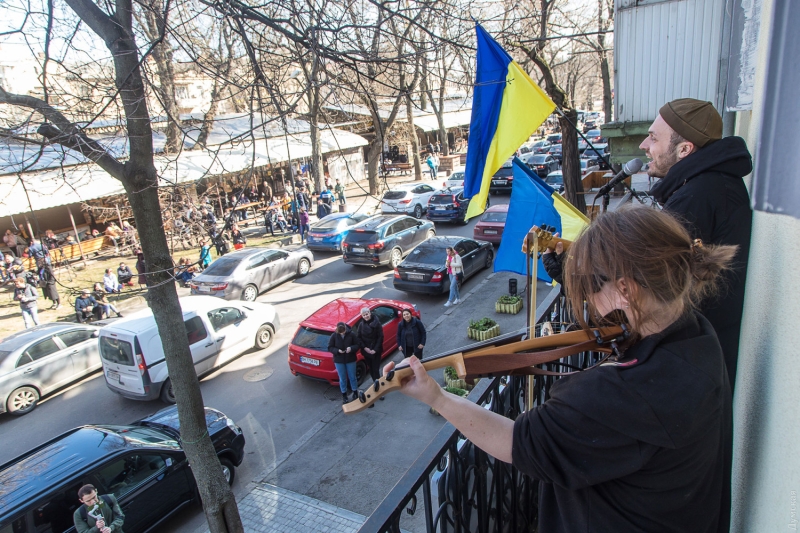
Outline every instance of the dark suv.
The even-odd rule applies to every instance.
[[[465,198],[464,193],[464,187],[451,187],[437,191],[429,200],[427,210],[427,219],[438,222],[442,221],[459,223],[463,225],[467,224],[466,213],[470,202],[470,198]],[[490,205],[487,197],[486,208]]]
[[[491,179],[490,190],[491,193],[496,194],[500,192],[509,192],[510,194],[513,184],[513,173],[511,160],[510,160],[503,163],[502,167],[495,172]]]
[[[410,216],[385,215],[371,218],[364,222],[352,227],[342,244],[344,262],[350,264],[376,266],[389,264],[392,269],[397,267],[405,256],[419,244],[435,235],[434,223],[427,221],[418,220]]]
[[[73,513],[79,506],[77,490],[85,484],[93,484],[100,494],[112,494],[117,498],[125,516],[124,529],[125,533],[136,533],[150,530],[175,512],[199,500],[198,492],[190,466],[182,448],[176,407],[171,406],[128,426],[106,425],[85,426],[74,429],[35,448],[0,467],[0,532],[31,533],[42,531],[74,532]],[[206,422],[209,433],[229,483],[234,479],[234,467],[242,463],[244,451],[244,437],[240,428],[221,412],[206,407]]]

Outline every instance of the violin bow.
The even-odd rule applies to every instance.
[[[602,328],[595,328],[588,330],[580,330],[541,337],[522,339],[527,333],[523,330],[428,358],[421,361],[426,371],[452,366],[461,379],[471,379],[521,373],[530,373],[531,367],[555,361],[568,356],[587,351],[596,351],[610,353],[613,345],[627,338],[629,334],[625,325]],[[400,389],[404,380],[413,376],[413,372],[407,362],[401,362],[398,366],[382,376],[367,389],[359,392],[359,398],[342,406],[345,415],[365,410],[379,398],[389,393]]]

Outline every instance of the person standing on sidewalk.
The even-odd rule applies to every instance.
[[[425,327],[419,319],[413,316],[410,310],[406,309],[402,311],[402,319],[397,330],[397,341],[398,347],[403,354],[405,359],[414,355],[421,359],[427,335]]]
[[[443,305],[446,307],[459,304],[460,303],[459,294],[459,284],[463,277],[463,263],[457,252],[451,247],[447,247],[446,250],[447,256],[446,263],[446,267],[450,282],[449,296],[448,301]]]
[[[301,242],[305,242],[306,238],[306,234],[309,230],[310,218],[306,209],[301,206],[299,214],[299,233],[301,238]]]
[[[339,205],[346,205],[345,187],[341,183],[339,179],[336,179],[336,184],[334,188],[334,191],[338,200]]]
[[[384,334],[382,325],[377,316],[372,314],[370,309],[365,307],[360,310],[362,320],[358,326],[356,333],[357,338],[361,347],[362,355],[367,363],[372,379],[377,381],[380,377],[380,366],[383,350]]]
[[[432,181],[433,180],[435,180],[437,175],[436,172],[436,165],[434,157],[434,155],[431,151],[426,159],[426,164],[428,165]]]
[[[34,326],[39,325],[37,300],[38,296],[36,288],[27,282],[25,277],[20,276],[15,279],[14,301],[20,301],[20,307],[26,329]]]
[[[339,322],[335,331],[330,337],[328,345],[328,351],[332,353],[334,364],[338,374],[340,390],[342,394],[342,403],[344,404],[351,400],[347,396],[348,389],[348,379],[353,392],[352,401],[358,397],[357,366],[357,354],[359,347],[359,342],[352,330],[344,322]]]

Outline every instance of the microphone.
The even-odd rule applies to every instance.
[[[643,166],[642,160],[638,158],[635,158],[624,164],[622,170],[616,175],[606,184],[600,188],[595,198],[606,195],[619,183],[628,177],[640,171]]]

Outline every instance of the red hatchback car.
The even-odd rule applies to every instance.
[[[328,350],[328,342],[338,322],[343,322],[355,330],[361,319],[360,310],[367,306],[382,324],[384,334],[383,357],[387,357],[397,349],[396,334],[403,310],[409,309],[416,318],[421,316],[415,306],[407,302],[395,300],[378,299],[340,298],[327,304],[301,322],[288,349],[288,363],[292,374],[329,382],[332,385],[338,385],[339,379],[333,362],[332,355]],[[367,374],[366,364],[360,351],[357,355],[357,378],[359,385]]]
[[[477,240],[483,240],[496,244],[500,243],[506,222],[508,211],[508,204],[501,204],[489,207],[483,214],[473,229],[473,238]]]

